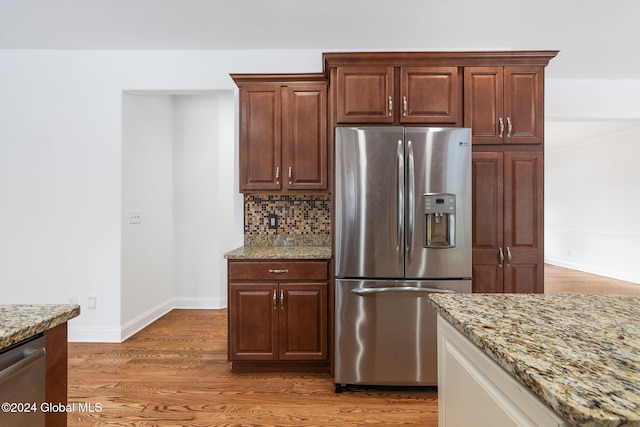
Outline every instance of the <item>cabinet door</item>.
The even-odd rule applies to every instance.
[[[472,129],[472,138],[473,144],[502,144],[505,127],[503,112],[503,67],[466,67],[464,73],[464,106],[465,112],[464,125]]]
[[[280,285],[280,360],[327,360],[327,283],[288,283]]]
[[[393,81],[394,67],[337,67],[337,91],[336,104],[337,123],[393,123],[394,118]]]
[[[460,124],[461,116],[459,109],[462,80],[459,76],[457,67],[402,67],[401,72],[401,112],[400,123],[407,123],[455,125]]]
[[[291,86],[283,89],[282,129],[284,158],[282,165],[286,168],[283,178],[286,188],[292,190],[315,190],[327,188],[327,128],[326,124],[327,106],[327,93],[326,85],[312,85],[308,86]]]
[[[503,292],[503,263],[499,260],[504,257],[503,234],[503,154],[498,152],[474,152],[472,163],[472,231],[473,235],[472,240],[472,286],[473,292],[491,293],[498,292]]]
[[[544,289],[543,282],[543,235],[543,152],[505,152],[504,199],[505,209],[504,232],[504,239],[506,262],[505,267],[504,292],[542,293]]]
[[[544,104],[543,106],[544,86],[544,67],[526,67],[514,66],[512,67],[465,67],[464,91],[465,109],[465,126],[472,128],[473,144],[539,144],[543,142]]]
[[[514,144],[539,144],[543,142],[543,134],[544,112],[543,108],[544,84],[543,67],[504,67],[504,113],[506,122],[505,143]]]
[[[228,323],[229,360],[278,360],[278,314],[277,283],[229,283],[229,318]]]
[[[280,169],[281,153],[281,85],[257,85],[240,87],[240,145],[239,149],[240,157],[240,192],[247,192],[258,190],[280,190],[282,173]]]

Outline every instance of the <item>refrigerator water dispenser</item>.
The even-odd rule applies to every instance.
[[[448,248],[455,247],[455,226],[456,204],[456,195],[447,193],[432,194],[424,194],[425,232],[424,246],[428,248]]]

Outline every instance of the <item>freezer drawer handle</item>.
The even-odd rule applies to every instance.
[[[453,294],[457,291],[446,289],[431,288],[411,287],[381,287],[379,288],[360,288],[352,289],[351,292],[356,295],[361,296],[366,296],[381,293],[413,292],[424,293],[430,293]]]
[[[290,271],[287,269],[269,269],[268,271],[269,273],[280,274],[287,273]]]

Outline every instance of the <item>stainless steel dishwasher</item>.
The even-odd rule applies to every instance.
[[[0,403],[3,407],[0,411],[0,426],[27,427],[45,426],[45,414],[42,410],[41,405],[45,400],[46,380],[46,337],[38,336],[32,339],[21,342],[0,352]]]

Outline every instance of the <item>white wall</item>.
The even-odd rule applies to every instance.
[[[137,91],[123,94],[122,187],[122,340],[128,337],[173,308],[226,308],[226,264],[221,255],[241,240],[241,232],[233,233],[233,209],[242,209],[242,198],[233,185],[235,172],[234,159],[234,99],[233,90],[203,92],[186,95],[161,95],[156,92]],[[140,212],[141,224],[130,224],[130,211]]]
[[[242,199],[235,186],[234,137],[234,99],[232,90],[216,94],[178,96],[174,98],[174,159],[174,262],[173,293],[176,298],[176,307],[226,307],[226,264],[221,255],[231,249],[230,245],[234,242],[233,228],[228,225],[233,223],[234,205],[237,213],[242,211]],[[240,247],[241,242],[236,239],[235,244]]]
[[[640,251],[640,224],[634,217],[640,206],[640,200],[637,196],[640,180],[636,159],[640,156],[640,80],[621,80],[551,79],[546,82],[545,114],[548,128],[570,122],[575,135],[563,133],[571,142],[553,140],[547,133],[545,156],[545,262],[570,268],[633,282],[640,283],[640,265],[636,260]],[[591,135],[582,128],[595,129],[600,121],[610,132]]]
[[[637,160],[640,156],[640,126],[603,137],[585,141],[581,144],[546,153],[545,176],[546,183],[545,206],[545,257],[547,262],[566,267],[633,282],[640,283],[640,268],[638,262],[640,251],[640,223],[637,219],[637,214],[640,210],[640,173]]]
[[[146,303],[143,297],[149,284],[139,281],[131,290],[123,280],[133,282],[136,273],[121,266],[123,237],[123,212],[129,208],[122,205],[123,165],[123,91],[158,91],[164,94],[197,93],[204,91],[234,91],[235,87],[228,73],[237,72],[306,72],[322,70],[322,51],[75,51],[53,50],[0,50],[0,287],[0,303],[66,303],[68,296],[77,296],[83,313],[69,323],[69,340],[117,341],[131,332],[125,325],[147,314],[152,302]],[[233,202],[217,205],[220,221],[225,221],[221,241],[216,245],[212,263],[219,263],[223,253],[242,243],[242,204],[238,202],[236,179],[218,182],[218,200]],[[221,144],[219,161],[211,168],[237,163],[237,138],[226,125],[235,119],[235,108],[229,109],[230,99],[216,115],[226,123],[213,144]],[[218,271],[221,283],[212,283],[214,290],[203,297],[221,302],[225,297],[222,272]],[[89,295],[98,296],[97,310],[87,310],[86,302]],[[181,298],[201,297],[192,290],[173,296]],[[222,195],[230,186],[234,196]],[[195,285],[201,292],[204,284]]]
[[[173,100],[171,96],[143,96],[124,93],[123,97],[122,118],[122,186],[121,239],[121,324],[123,328],[122,340],[170,309],[168,303],[173,295],[173,218]],[[140,223],[130,223],[129,215],[133,211],[140,213]]]

